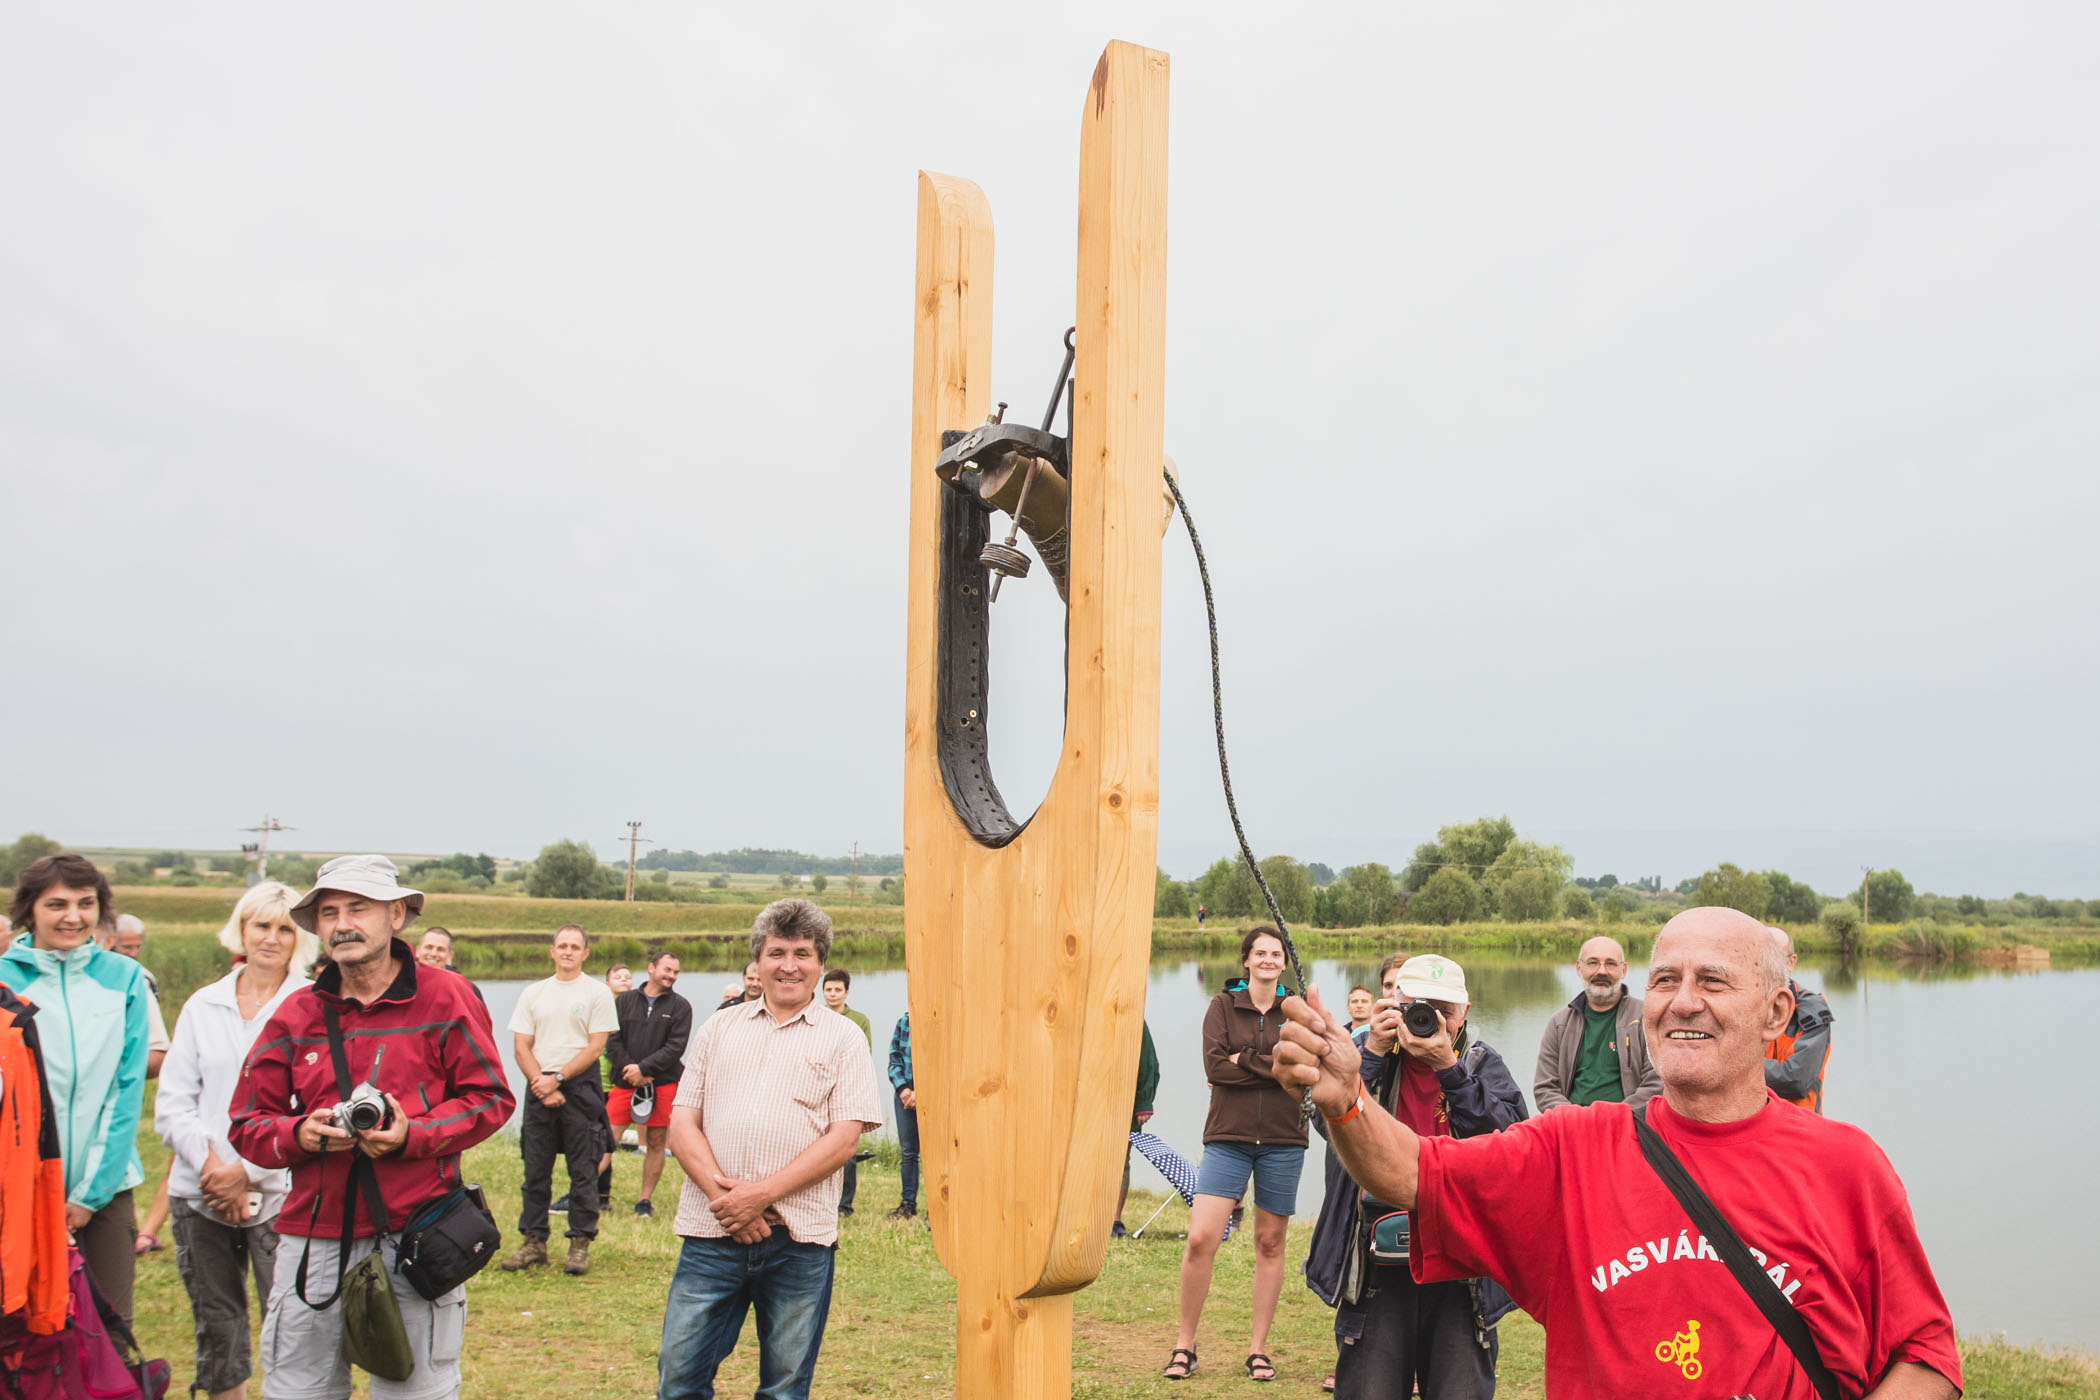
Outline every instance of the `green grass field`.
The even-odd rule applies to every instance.
[[[604,1218],[589,1274],[579,1280],[552,1269],[511,1276],[491,1266],[470,1283],[464,1393],[476,1400],[524,1400],[554,1393],[641,1397],[653,1394],[663,1301],[679,1243],[670,1226],[680,1175],[669,1163],[653,1220],[630,1214],[641,1158],[622,1152],[615,1167],[615,1209]],[[924,1220],[896,1223],[884,1217],[899,1197],[893,1144],[861,1170],[857,1215],[844,1222],[834,1297],[814,1394],[922,1399],[952,1395],[954,1286],[937,1261]],[[1073,1394],[1081,1400],[1245,1395],[1242,1367],[1253,1257],[1251,1243],[1238,1236],[1220,1251],[1211,1301],[1197,1339],[1201,1368],[1189,1382],[1171,1383],[1158,1377],[1173,1343],[1178,1272],[1187,1212],[1176,1198],[1142,1239],[1112,1241],[1102,1275],[1075,1303]],[[1963,1346],[1970,1396],[1985,1400],[2059,1400],[2100,1396],[2100,1366],[2090,1357],[1972,1340]],[[1272,1394],[1314,1397],[1333,1360],[1332,1316],[1295,1274],[1311,1233],[1309,1220],[1293,1226],[1285,1290],[1268,1350],[1281,1372]],[[140,1260],[135,1318],[142,1346],[172,1363],[177,1394],[192,1376],[191,1321],[171,1246]],[[467,1176],[485,1187],[509,1248],[513,1246],[522,1174],[514,1140],[498,1137],[468,1153]],[[1542,1396],[1542,1330],[1520,1313],[1502,1324],[1500,1398],[1521,1400]],[[756,1353],[748,1323],[744,1341],[717,1379],[724,1395],[747,1393],[756,1385]],[[168,1153],[148,1129],[139,1139],[151,1182],[158,1181]],[[1160,1202],[1157,1195],[1134,1190],[1124,1218],[1135,1229]],[[279,1267],[296,1267],[298,1243],[287,1240]]]

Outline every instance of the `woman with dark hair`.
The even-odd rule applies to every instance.
[[[106,878],[92,863],[74,854],[41,857],[23,871],[10,908],[10,924],[23,929],[0,955],[0,980],[38,1007],[38,1028],[59,1137],[67,1204],[66,1219],[95,1283],[128,1324],[132,1318],[136,1220],[132,1192],[145,1178],[135,1144],[147,1063],[151,996],[139,963],[96,946],[97,929],[112,925],[115,915]]]
[[[1247,1376],[1254,1381],[1273,1381],[1277,1374],[1264,1350],[1282,1287],[1286,1238],[1308,1139],[1298,1099],[1273,1078],[1273,1054],[1283,1023],[1279,985],[1285,963],[1284,944],[1276,928],[1260,924],[1243,935],[1239,951],[1246,984],[1217,994],[1205,1015],[1203,1053],[1211,1100],[1181,1273],[1179,1331],[1173,1357],[1163,1374],[1169,1380],[1185,1379],[1196,1370],[1195,1335],[1211,1282],[1214,1259],[1234,1204],[1253,1180],[1255,1199],[1255,1266]]]

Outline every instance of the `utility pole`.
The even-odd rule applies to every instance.
[[[284,826],[275,816],[266,816],[260,826],[240,830],[257,834],[258,840],[252,843],[242,843],[242,853],[256,857],[255,869],[247,883],[252,886],[266,878],[270,835],[274,832],[288,831],[298,829]]]
[[[852,845],[850,854],[851,860],[849,879],[849,897],[856,903],[860,884],[857,872],[857,839]]]
[[[1863,873],[1861,890],[1862,896],[1862,936],[1864,940],[1865,929],[1870,925],[1870,885],[1871,867],[1862,866]]]
[[[642,825],[641,821],[630,821],[625,824],[628,828],[629,857],[627,865],[624,898],[628,902],[634,901],[636,866],[636,853],[638,844],[659,844],[654,841],[639,837],[639,831]]]

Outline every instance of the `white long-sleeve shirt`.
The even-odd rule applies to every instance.
[[[237,970],[195,992],[182,1009],[160,1077],[154,1128],[174,1155],[169,1195],[195,1204],[201,1202],[200,1173],[212,1154],[227,1163],[238,1158],[228,1139],[230,1101],[250,1049],[278,1006],[295,991],[311,984],[305,979],[290,976],[250,1022],[241,1019],[236,990]],[[275,1218],[290,1184],[288,1171],[265,1169],[242,1159],[252,1189],[262,1195],[261,1210],[249,1225]]]

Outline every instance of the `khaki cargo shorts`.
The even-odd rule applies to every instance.
[[[262,1400],[347,1400],[352,1390],[352,1369],[342,1350],[340,1304],[316,1311],[298,1297],[296,1285],[302,1251],[308,1251],[308,1294],[325,1299],[335,1288],[340,1239],[287,1236],[281,1236],[276,1272],[261,1335]],[[415,1360],[414,1370],[404,1383],[369,1377],[371,1400],[450,1400],[461,1393],[460,1365],[466,1312],[465,1288],[456,1288],[435,1301],[424,1300],[395,1268],[397,1240],[386,1239],[383,1257]],[[374,1238],[355,1239],[343,1267],[348,1268],[373,1250]]]

